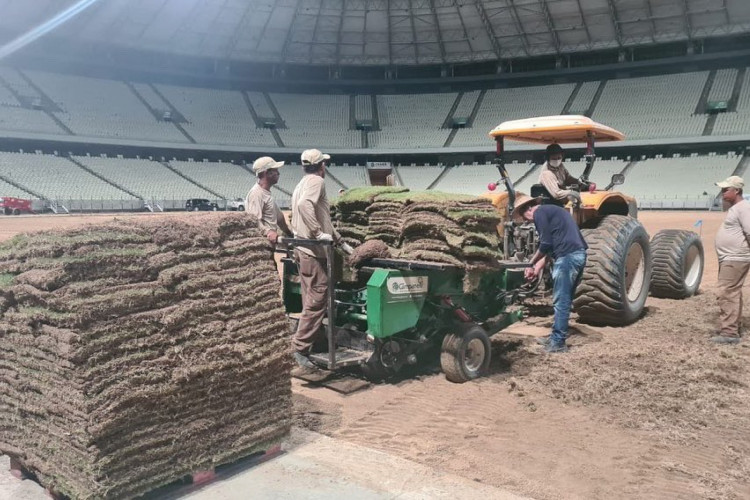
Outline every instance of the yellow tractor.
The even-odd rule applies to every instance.
[[[538,144],[586,144],[585,167],[578,184],[564,187],[580,193],[580,203],[569,201],[566,206],[576,220],[589,247],[584,277],[577,291],[573,306],[582,322],[601,325],[625,325],[636,321],[642,314],[649,291],[653,296],[678,299],[692,296],[697,292],[702,278],[704,263],[704,250],[699,236],[690,230],[661,230],[651,239],[637,217],[637,204],[634,198],[610,189],[624,182],[623,174],[613,174],[610,184],[601,190],[580,188],[591,186],[589,178],[595,163],[595,141],[623,141],[624,134],[584,116],[562,115],[503,122],[489,133],[496,142],[497,164],[501,180],[489,185],[490,192],[487,196],[504,216],[504,224],[500,229],[506,259],[527,260],[537,248],[537,235],[532,223],[525,223],[512,217],[517,195],[505,166],[504,155],[505,139]],[[540,196],[543,203],[554,203],[540,184],[531,188],[531,196]],[[494,192],[499,184],[505,184],[506,192]]]

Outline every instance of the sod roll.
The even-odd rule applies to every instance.
[[[264,450],[289,432],[292,421],[288,324],[280,298],[280,284],[268,241],[256,228],[256,221],[245,214],[187,216],[131,220],[68,230],[22,235],[0,245],[0,451],[18,456],[45,486],[76,499],[132,498],[193,472]]]

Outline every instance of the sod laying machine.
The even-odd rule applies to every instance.
[[[294,247],[324,247],[327,257],[329,282],[326,327],[327,348],[310,356],[312,361],[329,371],[358,364],[369,379],[382,379],[399,372],[404,366],[439,357],[442,372],[453,382],[465,382],[484,374],[490,365],[491,349],[488,332],[494,333],[523,318],[521,308],[513,306],[538,293],[549,280],[549,269],[534,283],[525,282],[524,271],[539,242],[533,223],[516,222],[511,216],[517,196],[504,162],[504,138],[537,143],[587,143],[586,167],[578,186],[567,186],[573,190],[589,185],[588,178],[594,166],[594,141],[622,140],[623,134],[578,115],[504,122],[491,132],[497,143],[497,166],[502,180],[489,186],[492,191],[501,183],[507,191],[483,195],[496,209],[501,224],[485,229],[494,238],[498,257],[479,272],[459,262],[437,262],[424,258],[370,258],[354,272],[354,279],[342,280],[335,270],[336,253],[330,241],[288,239],[283,266],[283,296],[287,314],[301,313],[302,301],[298,270],[291,253]],[[635,199],[609,190],[624,179],[616,174],[605,190],[581,192],[581,205],[567,205],[578,222],[589,246],[587,267],[574,304],[581,321],[603,325],[624,325],[635,321],[641,314],[650,288],[654,296],[680,298],[692,296],[699,286],[703,268],[703,247],[695,232],[670,230],[659,232],[651,241],[638,219]],[[379,223],[376,237],[398,234]],[[432,239],[430,228],[425,228],[424,238],[439,247],[444,242]],[[387,243],[396,246],[404,241],[403,233]],[[392,195],[383,206],[389,208],[400,195]],[[421,256],[440,255],[423,247]],[[402,214],[406,225],[411,214],[407,208]],[[379,217],[375,209],[363,218]]]

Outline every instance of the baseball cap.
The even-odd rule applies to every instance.
[[[252,168],[253,172],[257,175],[268,170],[273,169],[277,169],[283,166],[285,162],[276,162],[273,158],[268,156],[264,156],[259,158],[254,161]]]
[[[314,165],[330,159],[330,155],[322,153],[319,149],[308,149],[303,152],[301,156],[301,160],[303,165]]]
[[[729,176],[725,181],[715,182],[716,186],[723,188],[728,188],[743,189],[744,185],[744,182],[742,178],[738,176]]]

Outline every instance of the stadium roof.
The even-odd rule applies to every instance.
[[[581,52],[721,36],[750,32],[750,0],[234,0],[101,0],[56,30],[56,34],[79,41],[113,44],[130,48],[230,60],[335,65],[398,65],[458,63]],[[38,25],[77,1],[73,0],[0,0],[0,31],[17,35]]]

